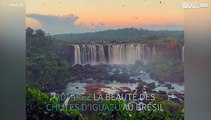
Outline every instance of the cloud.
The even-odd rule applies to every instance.
[[[105,29],[105,25],[102,23],[97,24],[93,24],[90,26],[85,25],[82,23],[77,24],[76,21],[80,18],[77,15],[71,14],[66,15],[62,16],[49,15],[37,14],[27,14],[26,17],[29,18],[37,20],[41,25],[43,30],[47,32],[48,33],[53,34],[70,33],[76,33],[91,32],[103,30]]]
[[[26,23],[27,27],[30,27],[35,29],[42,28],[42,26],[39,21],[36,20],[31,18],[26,18]]]

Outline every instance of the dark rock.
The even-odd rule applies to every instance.
[[[158,94],[165,99],[168,99],[168,95],[167,95],[166,91],[159,91]]]
[[[182,105],[185,103],[181,102],[183,101],[178,98],[170,98],[171,101],[175,101],[174,102],[179,104]]]
[[[165,82],[160,80],[159,79],[158,83],[163,84],[165,84]]]
[[[168,89],[172,89],[172,84],[168,83],[165,84],[165,85]]]
[[[175,95],[175,96],[183,100],[184,100],[184,94],[182,93],[177,92],[173,94]]]
[[[142,81],[141,80],[136,88],[138,93],[141,93],[145,90],[144,85],[146,85],[146,83]]]
[[[158,93],[161,95],[167,95],[166,91],[159,91]]]
[[[150,83],[146,85],[146,90],[149,92],[153,90],[154,88],[155,90],[155,86],[156,87],[154,82],[152,83]]]

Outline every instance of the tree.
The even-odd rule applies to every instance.
[[[35,30],[36,35],[42,37],[43,37],[47,34],[41,29],[36,29],[38,30]]]
[[[68,72],[69,64],[67,61],[61,59],[58,54],[54,46],[54,43],[55,39],[50,36],[46,36],[44,31],[40,30],[42,29],[35,30],[35,32],[32,37],[32,34],[34,30],[30,28],[27,28],[26,31],[27,31],[26,38],[26,66],[27,84],[30,85],[35,86],[39,88],[43,88],[44,90],[48,90],[51,88],[57,87],[59,83],[59,81],[63,82]]]
[[[71,110],[65,109],[65,107],[63,104],[59,104],[59,102],[58,98],[50,97],[43,93],[38,89],[32,88],[27,87],[26,90],[26,119],[29,120],[86,120],[88,119],[84,116],[82,116],[78,110]],[[46,105],[59,105],[63,108],[64,108],[64,111],[56,110],[50,110],[50,111],[46,109]]]
[[[34,32],[34,30],[29,27],[27,27],[26,32],[26,36],[32,36]]]

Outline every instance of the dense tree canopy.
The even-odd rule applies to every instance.
[[[26,67],[27,83],[29,83],[29,85],[33,85],[38,87],[42,87],[43,89],[47,89],[44,87],[50,87],[57,84],[65,78],[67,71],[69,67],[69,63],[67,61],[60,59],[55,49],[54,41],[55,41],[52,37],[45,34],[45,32],[40,29],[34,31],[33,29],[27,27],[26,32]]]

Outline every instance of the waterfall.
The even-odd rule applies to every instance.
[[[81,64],[81,57],[80,52],[81,54],[80,50],[80,46],[78,45],[74,45],[74,49],[75,51],[74,52],[75,64]]]
[[[97,56],[96,53],[97,55],[96,50],[96,46],[95,45],[91,45],[91,64],[96,64],[97,62]]]
[[[124,44],[76,44],[72,45],[74,48],[74,64],[80,64],[84,65],[87,64],[92,64],[92,65],[101,63],[116,64],[134,64],[137,60],[144,62],[144,63],[151,59],[155,57],[155,50],[153,47],[152,49],[147,45],[142,44],[138,43],[128,43]]]
[[[183,64],[185,60],[184,59],[185,47],[186,46],[182,46],[182,54],[181,52],[182,56],[182,58]]]
[[[99,47],[99,63],[106,63],[105,60],[106,62],[105,58],[105,55],[104,46],[102,45],[97,46]]]

